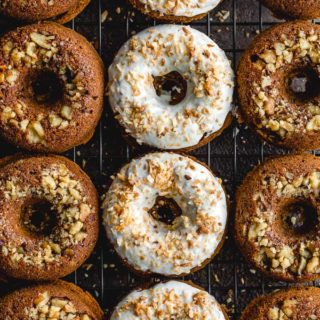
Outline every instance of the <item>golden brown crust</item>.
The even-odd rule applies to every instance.
[[[320,18],[320,4],[319,0],[260,0],[260,2],[268,8],[278,17],[289,19],[316,19]]]
[[[21,51],[36,47],[46,46],[49,53],[55,52],[47,64],[45,71],[36,61],[32,68],[23,60],[13,62],[13,53],[16,49],[10,47],[10,54],[0,53],[0,64],[6,66],[17,65],[12,69],[19,75],[14,82],[9,85],[8,80],[9,72],[0,70],[0,78],[4,77],[6,81],[0,83],[0,133],[4,139],[25,149],[40,152],[53,152],[58,153],[63,152],[75,146],[86,143],[92,136],[103,110],[104,83],[104,68],[101,59],[90,43],[81,35],[56,23],[51,22],[31,25],[17,29],[6,34],[0,40],[0,45],[6,47],[9,42],[14,43]],[[36,100],[32,89],[32,79],[43,71],[51,73],[58,77],[64,92],[57,101],[49,102]],[[48,34],[47,42],[43,44],[43,33]],[[10,109],[11,114],[8,119],[7,114]],[[36,126],[41,131],[35,131]],[[25,48],[26,42],[30,47]],[[22,94],[21,89],[27,92]],[[34,45],[36,40],[38,46]]]
[[[316,67],[320,34],[320,27],[305,21],[293,21],[271,27],[258,36],[249,47],[240,60],[237,73],[238,91],[241,115],[260,137],[269,142],[279,146],[297,150],[311,150],[319,148],[320,134],[316,125],[317,115],[313,110],[320,104],[320,96],[317,94],[306,99],[298,99],[290,91],[287,84],[291,76],[300,69],[309,71]],[[309,47],[305,59],[301,59],[303,48],[302,43],[307,43]]]
[[[12,246],[21,245],[21,241],[29,244],[24,248],[26,256],[33,256],[33,250],[42,250],[38,248],[38,244],[43,242],[43,235],[38,235],[28,232],[21,226],[20,217],[20,212],[27,198],[23,198],[22,204],[20,201],[4,201],[3,194],[0,193],[0,206],[2,215],[7,216],[0,228],[1,249],[0,260],[1,262],[0,271],[5,277],[21,279],[36,280],[52,280],[65,276],[78,268],[89,256],[93,250],[98,237],[99,227],[99,220],[98,216],[99,206],[97,193],[89,177],[82,171],[78,165],[64,157],[58,156],[24,156],[18,155],[5,158],[0,161],[0,179],[10,180],[16,177],[22,177],[24,181],[28,181],[28,185],[36,187],[42,184],[41,177],[43,170],[52,166],[63,165],[72,173],[72,178],[76,180],[81,185],[83,192],[81,195],[87,202],[91,208],[90,215],[83,219],[86,233],[86,238],[68,247],[68,254],[62,254],[53,259],[40,264],[39,260],[34,260],[30,263],[25,262],[23,257],[19,260],[11,259],[10,255],[4,254],[7,247],[4,244],[10,243]],[[12,203],[9,207],[2,207],[6,203]],[[53,243],[59,243],[57,239]],[[9,234],[7,230],[11,230]]]
[[[289,319],[296,320],[319,319],[320,315],[320,289],[315,287],[297,287],[282,290],[266,295],[260,296],[251,301],[242,314],[240,320],[272,320]]]
[[[55,21],[63,24],[71,20],[84,10],[85,7],[89,4],[90,0],[53,0],[50,4],[45,1],[35,0],[28,1],[23,3],[19,0],[11,0],[7,1],[5,0],[0,8],[0,14],[10,17],[16,20],[19,20],[27,22],[33,22],[43,20],[54,19]]]
[[[115,251],[116,254],[120,262],[128,269],[132,272],[142,277],[159,276],[164,276],[172,278],[178,278],[192,274],[202,269],[210,263],[220,251],[226,239],[227,234],[228,230],[226,227],[223,235],[215,251],[212,256],[204,261],[201,265],[194,268],[187,273],[176,275],[175,274],[171,275],[164,275],[146,271],[142,271],[135,268],[124,259]],[[198,163],[203,166],[207,169],[214,174],[213,170],[205,163],[199,160],[195,157],[181,152],[173,152],[173,151],[169,153],[178,154],[187,157]],[[226,194],[227,208],[228,212],[226,224],[227,227],[229,220],[230,202],[226,192],[225,188],[222,184],[223,189]],[[107,183],[107,190],[111,186],[113,179],[112,181],[111,177]],[[131,160],[124,165],[117,171],[120,172],[122,168],[129,164],[133,160]],[[112,242],[109,238],[107,232],[106,235],[110,245],[113,246]],[[147,154],[143,154],[134,159],[139,159]],[[156,153],[158,152],[153,152]]]
[[[62,300],[71,302],[76,312],[70,312],[71,314],[86,315],[90,317],[89,319],[96,320],[103,320],[103,312],[97,302],[89,293],[84,291],[79,287],[73,284],[60,280],[57,281],[34,285],[21,289],[15,291],[0,299],[0,312],[2,315],[6,315],[6,320],[14,320],[25,319],[27,311],[33,308],[36,308],[37,298],[46,293],[51,298],[58,298]]]
[[[313,187],[317,182],[316,178],[320,169],[320,159],[310,154],[298,154],[272,158],[257,166],[249,172],[236,192],[235,223],[235,240],[246,259],[256,268],[265,275],[271,278],[286,281],[311,281],[319,278],[318,261],[318,252],[320,245],[317,235],[319,223],[311,223],[312,228],[303,233],[293,231],[285,222],[287,205],[298,203],[305,203],[312,207],[318,209],[318,203],[313,200]]]

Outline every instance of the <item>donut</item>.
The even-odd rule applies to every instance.
[[[89,4],[90,0],[48,0],[50,1],[36,0],[25,1],[17,0],[0,0],[0,14],[18,20],[33,22],[41,20],[54,19],[62,23],[65,23],[69,21],[81,12]]]
[[[133,7],[137,9],[143,13],[149,15],[151,18],[163,21],[172,22],[179,22],[186,23],[203,18],[223,0],[195,0],[187,1],[153,0],[129,0]]]
[[[119,51],[109,69],[109,99],[111,107],[125,134],[134,138],[138,144],[144,144],[158,149],[188,151],[204,145],[217,136],[229,125],[231,118],[231,106],[233,90],[233,72],[224,52],[206,35],[190,27],[174,25],[159,25],[145,30],[132,37]]]
[[[318,197],[320,186],[320,158],[306,154],[300,155],[288,155],[271,159],[258,166],[248,174],[239,188],[236,195],[235,236],[236,241],[244,255],[256,268],[269,277],[285,281],[311,281],[320,277],[320,245],[319,204]]]
[[[63,157],[57,156],[17,156],[6,158],[0,162],[0,273],[10,278],[30,280],[52,280],[63,277],[74,271],[86,260],[93,250],[98,237],[99,222],[98,213],[98,199],[96,190],[89,178],[75,163]]]
[[[320,18],[320,4],[319,0],[260,0],[260,2],[273,12],[276,16],[281,18],[296,19],[316,19]]]
[[[225,312],[213,296],[210,295],[205,291],[191,283],[176,281],[168,281],[156,285],[150,288],[144,289],[138,289],[132,292],[117,305],[109,320],[140,319],[156,320],[173,319],[182,319],[186,320],[191,319],[222,320],[227,320],[228,318]]]
[[[227,218],[227,202],[225,193],[220,180],[202,163],[189,157],[178,154],[164,152],[162,153],[151,153],[132,161],[121,169],[113,180],[103,202],[103,221],[108,238],[114,247],[116,252],[124,263],[132,270],[142,275],[157,274],[168,276],[182,276],[200,269],[206,265],[219,251],[225,237]]]
[[[315,287],[299,287],[295,288],[284,289],[267,295],[255,298],[246,308],[241,316],[240,320],[301,320],[315,320],[320,318],[320,289]]]
[[[320,148],[320,91],[319,87],[320,75],[319,69],[320,59],[320,26],[305,21],[294,21],[274,26],[259,35],[241,58],[238,69],[238,91],[240,106],[240,112],[246,122],[265,140],[281,147],[299,150],[308,150]]]
[[[84,320],[103,320],[103,312],[95,299],[89,293],[84,291],[76,285],[64,281],[58,280],[36,285],[31,285],[27,287],[16,290],[0,299],[0,314],[4,316],[4,320],[29,319],[35,319]]]
[[[103,65],[97,53],[87,40],[75,32],[58,24],[50,22],[26,26],[10,32],[0,38],[0,135],[6,140],[18,146],[31,151],[60,153],[78,145],[86,143],[92,136],[101,115],[103,106],[104,78]]]

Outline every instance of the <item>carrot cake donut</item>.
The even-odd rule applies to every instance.
[[[263,4],[268,8],[278,17],[282,17],[292,19],[316,19],[320,18],[320,0],[260,0],[262,4]]]
[[[299,287],[295,288],[290,288],[285,290],[281,290],[267,295],[258,297],[251,302],[246,308],[241,316],[240,320],[315,320],[320,319],[320,289],[315,287]]]
[[[188,157],[172,153],[152,153],[131,161],[121,169],[114,179],[103,203],[103,220],[107,235],[121,259],[128,266],[135,271],[144,275],[152,273],[161,274],[167,276],[179,276],[191,273],[205,266],[213,256],[217,254],[225,237],[227,218],[227,202],[225,193],[220,180],[203,164]]]
[[[88,176],[73,162],[63,157],[55,156],[37,156],[23,157],[15,156],[2,159],[0,163],[0,273],[10,278],[33,280],[49,280],[63,277],[77,269],[88,257],[93,250],[97,240],[99,224],[98,211],[98,199],[96,191]]]
[[[154,19],[158,19],[163,21],[174,22],[180,22],[185,23],[200,19],[204,17],[222,1],[220,0],[179,0],[175,1],[163,0],[128,0],[132,5],[143,13],[148,15]]]
[[[119,51],[109,69],[109,101],[118,121],[124,129],[125,133],[131,136],[140,144],[145,144],[158,149],[171,149],[187,151],[201,146],[220,134],[230,122],[231,116],[231,105],[233,93],[233,72],[225,53],[206,35],[190,27],[174,25],[161,25],[144,30],[130,39]]]
[[[274,26],[258,36],[242,57],[238,69],[238,89],[241,112],[248,124],[264,139],[277,145],[292,149],[307,150],[320,148],[320,75],[319,71],[320,61],[320,26],[305,21],[295,21]]]
[[[222,320],[227,320],[228,318],[224,311],[215,298],[203,290],[190,283],[178,281],[171,281],[158,284],[148,289],[140,289],[134,291],[122,300],[117,306],[111,316],[110,320],[143,319],[153,320],[176,319],[182,319],[186,320],[191,319]]]
[[[286,281],[311,281],[320,277],[320,228],[319,219],[320,205],[319,201],[320,179],[320,158],[306,154],[300,155],[290,155],[271,159],[260,165],[247,175],[237,192],[236,198],[235,230],[236,241],[244,255],[254,266],[266,275],[273,278]]]
[[[30,21],[28,22],[50,19],[54,18],[58,20],[62,18],[64,23],[72,19],[84,9],[88,4],[91,0],[30,0],[26,1],[16,0],[0,0],[0,14],[13,18],[17,20]],[[64,17],[68,17],[67,21]]]
[[[103,320],[103,312],[94,298],[87,292],[75,285],[64,281],[59,280],[57,281],[34,285],[14,291],[4,297],[0,298],[0,312],[2,319],[7,320],[27,319],[34,320],[40,319],[79,320]]]
[[[103,65],[97,53],[88,41],[79,34],[58,24],[49,22],[31,25],[19,28],[4,35],[0,40],[0,135],[13,144],[32,151],[51,152],[62,152],[75,146],[86,143],[92,136],[101,114],[103,106],[104,78]]]

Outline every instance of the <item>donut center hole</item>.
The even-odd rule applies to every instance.
[[[156,220],[164,223],[168,225],[173,225],[176,218],[182,215],[182,211],[181,209],[174,199],[160,196],[158,196],[153,207],[149,210],[149,214]]]
[[[310,232],[314,229],[318,222],[318,216],[316,208],[309,203],[305,201],[298,201],[291,203],[287,204],[284,208],[283,222],[284,222],[286,228],[292,231],[296,234],[305,234]]]
[[[290,73],[287,81],[287,85],[289,93],[297,100],[304,101],[312,99],[320,95],[320,73],[315,70],[316,69],[310,68],[299,68],[294,70]]]
[[[48,70],[44,70],[46,71],[42,71],[36,75],[32,82],[32,86],[34,98],[39,104],[46,103],[54,103],[58,101],[62,98],[63,94],[63,86],[60,80],[56,74]]]
[[[33,199],[22,208],[22,223],[25,229],[29,232],[44,235],[48,235],[52,233],[52,229],[58,224],[57,216],[58,218],[57,212],[53,209],[51,204],[45,200]]]
[[[153,76],[154,82],[153,82],[156,93],[159,97],[164,97],[162,96],[168,97],[169,103],[171,105],[176,105],[182,101],[185,97],[187,92],[187,82],[180,73],[176,71],[174,71],[162,76]]]

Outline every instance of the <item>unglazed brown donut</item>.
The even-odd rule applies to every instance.
[[[31,156],[27,157],[18,155],[0,160],[0,273],[10,278],[33,280],[51,280],[63,277],[77,269],[90,255],[97,241],[99,225],[98,212],[98,199],[96,191],[88,176],[73,162],[63,157],[57,156]]]
[[[92,136],[102,113],[104,89],[104,69],[100,58],[90,43],[79,34],[58,24],[50,22],[31,25],[19,28],[4,35],[0,40],[0,135],[11,143],[26,149],[39,152],[50,152],[59,153],[78,145],[86,143]]]
[[[278,17],[286,18],[291,19],[316,19],[320,18],[320,0],[260,0],[260,2],[268,8]]]
[[[246,177],[236,193],[235,236],[236,242],[244,255],[254,266],[264,274],[272,278],[287,281],[311,281],[320,277],[320,227],[319,220],[320,204],[319,200],[320,180],[320,158],[307,154],[283,156],[268,160],[251,171]]]
[[[241,58],[238,69],[238,92],[240,104],[240,111],[247,123],[264,139],[276,145],[292,149],[305,150],[311,150],[320,148],[320,91],[319,87],[320,77],[319,67],[320,61],[320,26],[304,21],[295,21],[277,25],[265,31],[257,37]]]
[[[103,312],[95,299],[89,293],[84,291],[79,287],[73,284],[59,280],[57,281],[34,285],[21,289],[16,290],[0,299],[0,313],[4,320],[33,319],[56,319],[67,320],[71,319],[76,320],[103,320]]]
[[[255,298],[246,308],[242,314],[240,320],[284,320],[288,319],[293,320],[305,320],[320,319],[320,289],[315,287],[298,287],[296,288],[291,288],[282,290],[266,295]]]
[[[49,19],[54,19],[59,22],[64,23],[68,22],[78,14],[89,4],[90,0],[47,0],[49,1],[37,0],[24,1],[18,0],[0,0],[0,13],[6,16],[14,19],[32,22]]]

